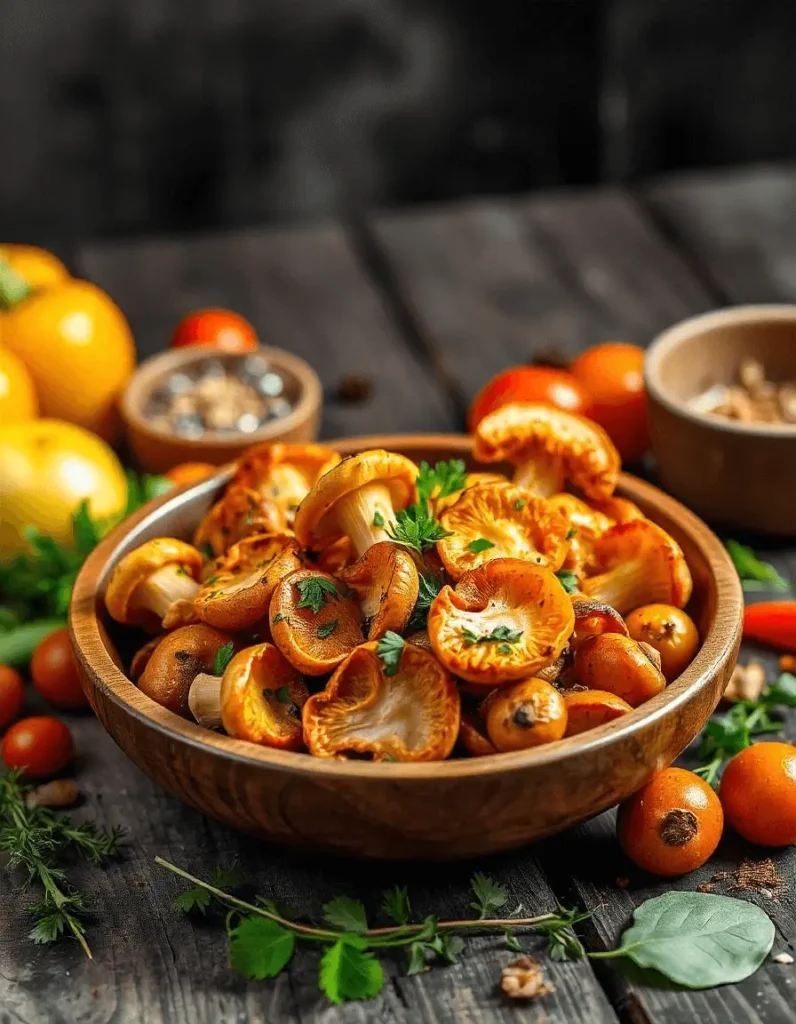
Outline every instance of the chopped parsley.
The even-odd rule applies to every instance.
[[[317,636],[321,639],[325,639],[332,635],[336,628],[339,620],[332,620],[332,621],[319,625],[317,629]]]
[[[311,576],[297,582],[297,586],[301,598],[296,608],[309,608],[316,615],[329,597],[340,597],[335,582],[322,576]]]
[[[373,520],[373,526],[380,528],[385,526],[385,520],[383,514],[378,510],[374,513]]]
[[[414,549],[420,552],[452,534],[441,526],[432,516],[426,504],[415,504],[396,512],[396,521],[387,528],[388,535],[394,542]]]
[[[416,485],[418,496],[418,503],[427,505],[432,498],[443,498],[463,489],[466,483],[466,469],[464,461],[459,459],[454,459],[442,462],[437,462],[433,468],[425,461],[421,462],[419,474],[416,481]]]
[[[419,576],[419,594],[406,629],[411,632],[426,629],[429,609],[434,600],[441,590],[443,583],[442,579],[432,573]]]
[[[377,648],[377,653],[384,666],[384,676],[394,676],[399,670],[401,656],[406,643],[403,637],[392,631],[387,631],[378,643]]]
[[[516,511],[520,511],[524,509],[527,505],[527,501],[524,499],[517,499],[514,504],[514,508]]]
[[[283,704],[293,704],[292,698],[288,689],[287,686],[283,686],[276,689],[275,695],[278,701]]]
[[[273,626],[274,625],[284,621],[289,624],[289,618],[283,613],[280,612],[273,616],[271,621]]]
[[[508,651],[498,647],[499,653],[511,653],[511,648],[507,645],[518,643],[525,630],[511,630],[507,625],[496,626],[490,633],[480,635],[465,626],[462,631],[467,647],[480,643],[499,643],[503,646],[508,647]]]
[[[578,531],[576,527],[570,527],[567,531],[566,536],[566,540],[571,540],[577,535]]]
[[[468,549],[471,553],[476,554],[480,553],[495,547],[494,543],[485,538],[481,537],[473,540],[468,544]]]
[[[220,647],[216,652],[213,663],[213,675],[222,675],[234,655],[234,643],[230,641]]]
[[[569,594],[577,592],[579,588],[578,580],[575,573],[567,570],[561,570],[555,574],[565,591]]]

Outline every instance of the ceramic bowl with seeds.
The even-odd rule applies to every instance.
[[[317,437],[322,395],[320,380],[310,366],[300,358],[276,348],[262,348],[250,353],[224,353],[202,347],[175,349],[147,359],[139,367],[123,395],[121,409],[133,457],[140,469],[159,474],[184,461],[199,461],[219,465],[235,460],[247,447],[263,441],[309,442]]]
[[[741,306],[695,317],[673,327],[654,340],[648,351],[645,370],[652,444],[662,485],[707,519],[723,526],[788,536],[796,535],[796,306]]]

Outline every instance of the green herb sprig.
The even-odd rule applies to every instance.
[[[30,788],[20,784],[18,773],[12,772],[0,777],[0,851],[7,853],[9,870],[20,869],[26,873],[26,885],[40,885],[44,894],[27,908],[36,922],[28,936],[36,943],[50,943],[67,931],[76,938],[87,957],[92,958],[92,954],[86,938],[85,918],[91,909],[83,894],[68,881],[65,868],[73,861],[82,861],[98,867],[117,854],[124,830],[103,831],[92,822],[74,825],[69,816],[41,806],[28,806],[25,795]]]
[[[411,633],[420,630],[425,630],[427,626],[428,615],[430,607],[442,588],[443,582],[442,578],[432,573],[419,575],[419,593],[407,627],[407,632]]]
[[[466,469],[463,461],[454,459],[444,462],[437,462],[433,468],[425,461],[421,463],[419,474],[416,481],[417,501],[407,507],[396,512],[395,521],[387,525],[386,531],[392,541],[421,552],[452,534],[446,530],[434,518],[430,508],[430,500],[446,497],[462,489],[466,482]]]
[[[318,614],[327,600],[339,597],[337,587],[333,581],[323,576],[311,576],[297,582],[300,598],[296,608],[309,608],[313,614]]]
[[[774,566],[759,559],[752,548],[735,540],[730,539],[726,541],[726,546],[743,586],[744,590],[751,591],[771,590],[788,591],[792,589],[791,581],[782,576]]]

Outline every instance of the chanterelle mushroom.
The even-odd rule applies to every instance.
[[[402,633],[408,622],[418,597],[419,589],[419,576],[414,560],[408,552],[390,542],[380,542],[371,547],[358,561],[341,572],[340,579],[357,595],[364,618],[365,631],[369,640],[378,640],[388,631]]]
[[[428,618],[428,631],[434,651],[449,671],[473,683],[490,687],[513,680],[532,676],[559,657],[573,629],[574,614],[571,600],[554,574],[544,567],[513,558],[498,558],[465,574],[453,588],[445,586],[432,603]]]
[[[437,542],[437,550],[448,573],[455,579],[489,560],[500,557],[518,558],[545,566],[556,572],[563,564],[568,548],[567,534],[569,527],[567,515],[544,500],[506,482],[480,484],[464,490],[456,503],[441,514],[440,525],[450,534]]]
[[[193,601],[200,588],[196,580],[202,565],[202,556],[193,546],[174,538],[157,538],[148,541],[125,556],[113,570],[105,592],[105,603],[110,616],[122,624],[143,625],[161,624],[172,605],[179,601]]]
[[[339,454],[326,446],[314,444],[300,444],[266,443],[251,448],[241,459],[231,482],[232,487],[244,487],[258,492],[273,501],[279,508],[284,518],[282,525],[291,525],[298,507],[319,478],[340,461]]]
[[[264,533],[275,533],[285,530],[285,517],[273,500],[254,490],[238,486],[229,487],[221,499],[214,504],[199,524],[193,538],[194,545],[207,559],[213,559],[225,553],[231,546],[247,537]]]
[[[220,711],[223,728],[232,736],[267,746],[293,750],[299,749],[302,744],[301,710],[308,698],[308,690],[300,675],[271,643],[264,643],[243,650],[233,658],[224,671],[220,686]]]
[[[663,690],[667,683],[659,667],[641,645],[627,635],[607,632],[589,637],[581,643],[575,653],[574,664],[575,677],[579,683],[590,689],[610,692],[620,697],[634,708]]]
[[[202,620],[218,628],[236,631],[250,627],[267,615],[271,597],[280,580],[301,567],[300,547],[294,537],[285,533],[251,536],[234,545],[225,556],[217,562],[213,575],[206,579],[195,600],[196,612]]]
[[[138,682],[140,690],[161,705],[178,714],[185,715],[188,709],[188,696],[191,685],[197,674],[212,672],[217,654],[222,647],[232,643],[232,638],[227,634],[203,624],[197,624],[177,629],[163,638],[151,654]]]
[[[362,614],[358,603],[333,576],[314,570],[303,569],[295,572],[281,580],[274,590],[269,609],[271,631],[274,642],[287,660],[297,669],[311,676],[322,675],[331,671],[359,645],[365,641],[362,629]]]
[[[560,493],[547,498],[548,502],[565,516],[568,521],[569,550],[563,563],[563,567],[580,575],[588,562],[596,539],[612,527],[616,523],[606,515],[592,507],[574,495],[567,493]]]
[[[692,578],[682,551],[673,538],[657,525],[646,519],[639,519],[614,526],[597,540],[594,546],[591,559],[595,574],[585,579],[581,589],[586,596],[607,603],[624,615],[643,605],[653,603],[665,603],[681,608],[688,602],[692,591]]]
[[[595,423],[571,413],[541,404],[518,404],[504,405],[482,419],[476,428],[474,454],[481,462],[509,462],[515,466],[514,483],[542,496],[549,496],[563,490],[565,481],[569,480],[590,498],[603,499],[611,495],[616,485],[620,466],[619,454],[605,431]]]
[[[414,485],[418,470],[413,462],[401,455],[377,449],[346,458],[320,478],[302,502],[296,515],[294,526],[297,538],[304,547],[319,550],[346,536],[351,539],[357,557],[361,557],[373,544],[390,539],[386,528],[393,521],[395,512],[410,504],[414,497]]]
[[[379,656],[377,643],[369,642],[355,650],[337,669],[323,692],[310,697],[303,710],[304,740],[311,754],[322,757],[340,757],[370,755],[374,760],[429,761],[444,759],[451,753],[459,731],[460,715],[460,697],[453,679],[433,655],[411,644],[404,644],[394,668],[387,667]]]

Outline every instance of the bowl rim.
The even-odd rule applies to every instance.
[[[448,780],[506,774],[557,761],[562,762],[633,737],[655,722],[671,714],[710,683],[740,639],[743,599],[740,582],[729,556],[720,540],[695,514],[651,484],[622,473],[617,490],[665,512],[702,549],[715,583],[716,607],[714,618],[695,658],[683,674],[656,697],[618,719],[583,733],[531,750],[434,762],[388,763],[318,758],[302,753],[267,748],[206,729],[170,711],[145,696],[113,661],[101,634],[97,607],[103,574],[118,545],[132,533],[143,531],[158,516],[190,498],[213,493],[228,480],[232,469],[226,468],[210,479],[175,489],[147,504],[108,534],[87,558],[75,582],[69,613],[70,639],[84,674],[106,698],[170,740],[248,765],[281,770],[302,777],[383,781]],[[436,450],[455,458],[472,450],[472,438],[456,434],[402,434],[340,439],[323,442],[345,454],[372,448],[399,448],[414,444],[418,452]]]
[[[696,340],[701,332],[718,328],[754,323],[762,320],[774,323],[791,321],[796,329],[796,304],[748,304],[741,306],[729,307],[692,316],[678,322],[657,335],[647,348],[644,366],[645,386],[649,396],[675,416],[717,431],[750,436],[792,440],[796,437],[796,425],[747,424],[695,410],[686,402],[676,398],[662,385],[660,373],[660,363],[671,351],[688,342]]]
[[[323,394],[320,379],[308,362],[299,356],[274,346],[261,346],[249,352],[224,352],[208,346],[189,346],[184,348],[172,349],[151,356],[141,362],[123,391],[120,402],[121,415],[128,426],[154,441],[228,451],[232,448],[242,448],[280,438],[303,424],[321,405]],[[206,431],[198,438],[183,437],[176,433],[154,427],[142,412],[143,400],[151,389],[150,384],[158,369],[171,370],[217,357],[242,359],[253,354],[261,355],[292,375],[298,383],[298,400],[288,415],[272,421],[249,434],[238,433],[222,434],[216,431]]]

